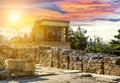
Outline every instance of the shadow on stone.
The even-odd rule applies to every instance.
[[[81,74],[80,77],[94,77],[90,74]]]

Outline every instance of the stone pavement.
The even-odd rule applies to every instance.
[[[120,77],[118,76],[102,75],[89,73],[89,74],[87,73],[82,73],[77,70],[71,70],[61,69],[55,68],[45,67],[41,67],[38,65],[36,65],[36,75],[39,75],[36,77],[27,77],[15,79],[11,79],[5,80],[0,81],[0,83],[120,83]],[[82,77],[81,75],[85,75],[85,76]],[[90,74],[91,74],[90,78],[89,75]],[[84,77],[87,76],[89,77]]]

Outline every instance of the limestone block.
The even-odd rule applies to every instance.
[[[7,46],[0,46],[0,53],[6,55],[6,58],[12,57],[13,55],[13,49]]]
[[[89,72],[90,68],[89,67],[88,60],[84,60],[82,61],[83,65],[83,72]]]
[[[111,71],[113,69],[114,65],[115,64],[105,63],[104,64],[104,69]]]
[[[70,61],[75,62],[77,62],[79,58],[78,56],[70,56]]]
[[[3,69],[4,67],[4,63],[6,59],[6,57],[2,56],[0,56],[0,69]],[[0,53],[0,55],[1,55],[1,54]]]
[[[43,50],[42,53],[41,51],[39,55],[40,59],[39,64],[42,66],[49,66],[50,67],[52,63],[52,51],[50,50]]]
[[[5,68],[9,75],[14,77],[15,76],[20,76],[29,75],[33,75],[35,70],[35,65],[36,64],[32,63],[32,61],[24,59],[8,59],[5,61],[6,67],[7,68]]]
[[[61,52],[60,54],[59,65],[60,68],[67,69],[69,68],[69,56],[65,55],[64,56]]]
[[[105,69],[104,70],[104,74],[109,75],[110,75],[110,71]]]
[[[120,57],[105,57],[104,59],[104,63],[108,63],[113,64],[120,65]]]
[[[71,70],[75,69],[75,67],[79,57],[77,56],[70,56],[69,59],[69,69],[73,69]]]
[[[35,71],[35,63],[33,61],[29,60],[25,60],[25,64],[24,71]]]
[[[52,57],[53,67],[58,68],[59,68],[59,58],[60,60],[59,50],[53,50],[52,53],[53,51]]]
[[[46,61],[46,65],[44,66],[48,66],[51,67],[52,65],[52,50],[46,50],[46,58],[45,56]]]
[[[75,70],[80,70],[82,73],[83,67],[83,63],[81,62],[77,62],[75,66]]]
[[[120,76],[120,65],[111,64],[105,63],[104,66],[104,73],[110,75],[115,75]]]
[[[102,69],[98,69],[98,71],[97,69],[95,73],[100,74],[104,74],[104,70]]]
[[[103,73],[104,69],[103,66],[104,66],[103,62],[95,60],[90,60],[83,63],[83,71],[92,73],[103,74],[104,72]]]
[[[9,72],[16,71],[24,71],[25,67],[25,60],[17,59],[7,59],[5,62],[6,66],[6,70]]]

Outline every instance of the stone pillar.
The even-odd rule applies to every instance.
[[[65,32],[65,28],[61,28],[61,41],[64,42],[65,42],[65,36],[64,38]]]

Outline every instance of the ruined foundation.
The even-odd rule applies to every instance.
[[[82,72],[87,72],[100,74],[115,75],[120,76],[120,57],[116,56],[114,56],[114,57],[108,54],[97,54],[91,53],[83,55],[83,53],[81,53],[78,51],[77,50],[65,49],[53,47],[45,47],[41,46],[35,47],[23,47],[25,48],[13,47],[1,46],[0,49],[0,69],[1,71],[4,70],[7,72],[7,75],[14,77],[15,76],[22,76],[33,75],[35,70],[35,64],[40,64],[41,66],[48,67],[46,66],[51,67],[60,68],[64,69],[79,70]],[[6,73],[4,74],[6,75]],[[0,75],[1,77],[1,73]]]

